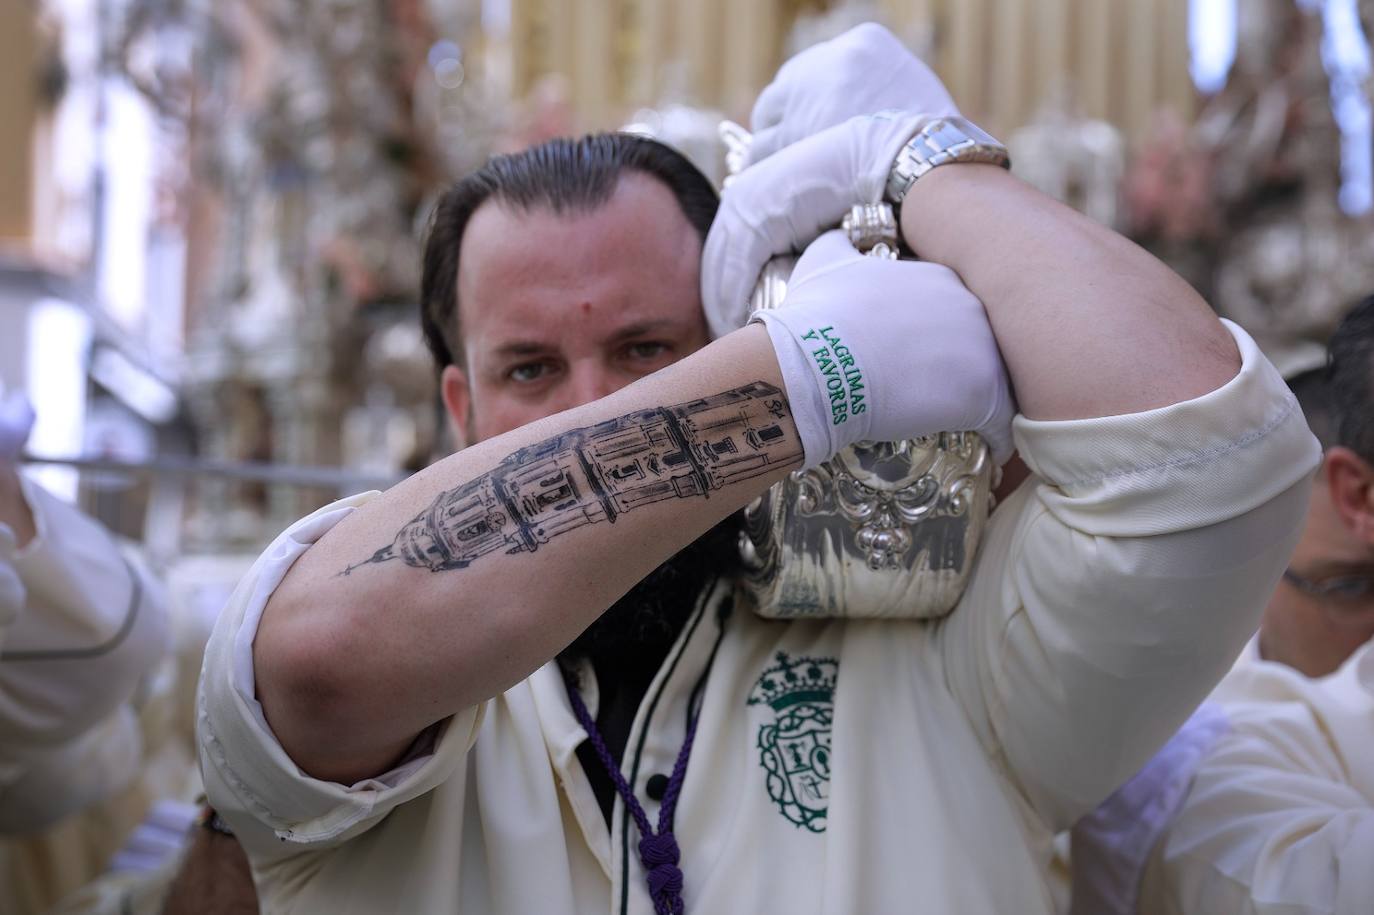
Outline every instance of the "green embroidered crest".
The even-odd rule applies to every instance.
[[[825,832],[828,806],[833,698],[838,669],[837,661],[832,658],[791,657],[782,651],[776,655],[777,665],[764,671],[748,698],[747,705],[767,705],[774,711],[774,722],[760,726],[757,744],[769,794],[785,818],[796,825],[817,833]]]

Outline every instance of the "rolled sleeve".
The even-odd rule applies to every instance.
[[[1243,358],[1240,372],[1224,386],[1193,400],[1139,414],[1062,422],[1017,421],[1018,446],[1036,475],[994,514],[969,590],[942,630],[948,683],[988,748],[1041,819],[1053,829],[1067,828],[1145,764],[1218,682],[1248,639],[1297,539],[1319,450],[1288,388],[1244,332],[1228,323]]]
[[[1247,334],[1234,323],[1222,321],[1237,342],[1243,364],[1237,375],[1217,390],[1185,402],[1141,413],[1071,421],[1038,421],[1017,417],[1013,432],[1023,460],[1047,486],[1039,494],[1040,502],[1065,526],[1096,536],[1141,537],[1202,527],[1233,518],[1270,501],[1315,469],[1321,453],[1288,386]]]
[[[207,647],[197,703],[197,721],[202,770],[210,803],[229,821],[246,845],[268,853],[297,850],[304,846],[329,846],[357,835],[384,818],[395,807],[429,791],[453,775],[463,765],[481,719],[481,707],[471,708],[437,725],[399,766],[384,774],[349,785],[311,778],[291,760],[269,727],[255,692],[252,647],[264,607],[294,562],[328,530],[376,494],[368,493],[330,504],[291,527],[273,542],[235,591],[215,627]]]

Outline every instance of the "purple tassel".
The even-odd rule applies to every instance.
[[[680,850],[672,829],[676,805],[681,792],[696,730],[698,716],[692,717],[660,806],[658,832],[654,831],[645,812],[612,757],[572,678],[567,677],[567,688],[573,711],[588,735],[593,747],[638,826],[641,836],[638,848],[641,862],[646,871],[650,895],[657,915],[684,915],[683,874],[679,866]]]

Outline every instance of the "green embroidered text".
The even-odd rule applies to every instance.
[[[810,352],[825,380],[827,395],[829,399],[833,425],[839,425],[847,421],[849,417],[866,412],[864,378],[851,351],[834,331],[833,326],[810,330],[800,338],[815,345]]]

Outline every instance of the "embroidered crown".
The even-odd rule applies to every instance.
[[[748,705],[767,704],[777,711],[802,702],[831,702],[837,678],[838,664],[833,658],[792,657],[782,651],[776,655],[777,665],[764,671],[747,700]]]

